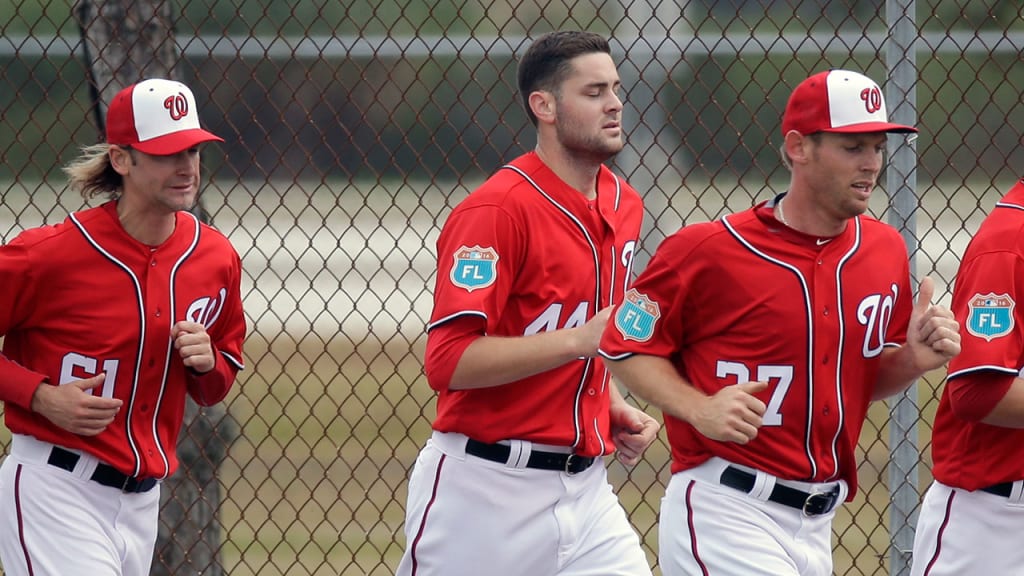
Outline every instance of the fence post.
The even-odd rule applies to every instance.
[[[920,413],[917,399],[918,383],[914,382],[904,393],[889,399],[890,417],[889,436],[890,462],[888,473],[891,503],[890,522],[890,576],[903,576],[909,573],[919,497],[918,462],[921,457],[917,429]],[[915,42],[917,35],[915,24],[915,0],[886,0],[886,15],[889,31],[886,47],[886,57],[889,73],[885,88],[890,117],[897,123],[915,125],[917,121],[916,84],[917,80]],[[901,231],[909,253],[911,273],[915,280],[912,284],[916,287],[919,282],[916,266],[918,246],[915,211],[917,207],[916,186],[917,143],[915,135],[907,136],[890,136],[890,144],[903,139],[892,151],[886,174],[886,188],[892,196],[889,222]],[[914,294],[906,295],[913,304]]]

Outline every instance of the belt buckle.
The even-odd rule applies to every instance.
[[[571,470],[574,460],[574,458],[577,463],[581,458],[576,454],[572,453],[567,456],[564,471],[567,475],[571,476],[576,474],[579,472]]]
[[[832,509],[838,496],[838,492],[834,490],[829,492],[819,492],[811,493],[804,502],[802,509],[803,514],[808,517],[816,516],[824,514]]]

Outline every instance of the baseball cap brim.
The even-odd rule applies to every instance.
[[[173,133],[132,144],[131,147],[147,154],[156,155],[172,155],[189,149],[202,143],[211,141],[224,142],[223,139],[203,129],[190,129]]]
[[[917,133],[918,129],[910,126],[891,123],[873,122],[875,123],[866,123],[850,125],[833,128],[823,129],[822,132],[851,134],[854,133],[872,133],[876,132],[899,133]]]

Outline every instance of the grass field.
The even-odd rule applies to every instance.
[[[262,183],[210,188],[204,201],[218,227],[230,237],[244,260],[243,292],[250,329],[245,351],[247,367],[228,400],[228,410],[242,428],[220,472],[226,498],[219,512],[225,535],[223,562],[231,576],[392,575],[404,545],[402,528],[406,476],[428,432],[435,401],[422,376],[423,329],[430,309],[436,233],[448,210],[474,185],[448,186],[317,184],[305,185]],[[835,527],[837,575],[888,574],[889,528],[887,408],[877,403],[862,436],[861,495],[840,511]],[[917,213],[918,273],[935,275],[942,300],[947,301],[959,255],[983,215],[1013,180],[997,184],[922,186],[923,199]],[[655,189],[648,193],[647,251],[682,222],[705,220],[769,197],[763,183],[715,182],[688,185],[667,195]],[[654,563],[657,546],[657,512],[668,475],[668,451],[662,439],[633,470],[610,462],[610,476]],[[0,193],[0,234],[6,242],[21,228],[59,220],[82,202],[41,184],[17,183]],[[918,485],[923,489],[929,480],[926,447],[940,372],[920,385],[922,463]],[[880,194],[872,201],[873,212],[883,217],[884,199]]]

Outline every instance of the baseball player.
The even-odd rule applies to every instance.
[[[632,465],[657,434],[658,422],[625,402],[596,355],[598,340],[629,279],[642,217],[642,204],[638,193],[601,163],[622,149],[620,80],[606,39],[586,32],[554,32],[535,40],[519,63],[518,84],[529,117],[537,129],[537,148],[504,166],[453,210],[437,240],[438,270],[425,359],[427,382],[439,393],[433,434],[417,459],[409,481],[405,523],[406,549],[397,573],[404,576],[547,575],[639,576],[652,574],[637,537],[608,482],[602,456],[617,450],[621,461]]]
[[[1018,539],[1024,527],[1024,435],[1024,381],[1020,378],[1024,363],[1024,325],[1017,302],[1024,292],[1024,182],[1018,182],[994,208],[972,239],[962,259],[953,292],[951,309],[963,328],[963,352],[952,361],[933,426],[932,452],[934,481],[924,496],[915,535],[912,576],[946,576],[972,574],[1007,576],[1020,574],[1024,568],[1024,551]]]
[[[226,238],[188,212],[196,200],[200,183],[200,143],[222,139],[200,128],[195,97],[183,83],[153,78],[130,86],[118,93],[108,107],[106,143],[85,147],[83,155],[65,167],[71,186],[88,198],[109,193],[111,201],[70,215],[63,223],[25,231],[0,249],[0,332],[4,337],[0,368],[0,398],[5,404],[5,422],[12,435],[11,452],[0,467],[0,561],[7,576],[139,576],[149,574],[158,526],[160,481],[175,472],[178,465],[175,448],[188,393],[200,406],[222,401],[243,365],[241,356],[245,325],[240,297],[241,260]]]
[[[834,70],[812,75],[792,92],[782,121],[782,156],[792,174],[788,192],[718,221],[687,226],[664,241],[607,326],[599,349],[613,375],[632,391],[664,410],[673,471],[661,508],[659,559],[664,574],[823,576],[832,574],[830,527],[836,506],[856,491],[856,445],[869,402],[899,392],[926,371],[941,366],[959,350],[956,324],[948,310],[929,304],[934,285],[926,277],[915,305],[912,301],[908,257],[897,230],[865,215],[882,163],[888,132],[914,132],[913,128],[888,122],[880,87],[856,71]]]

